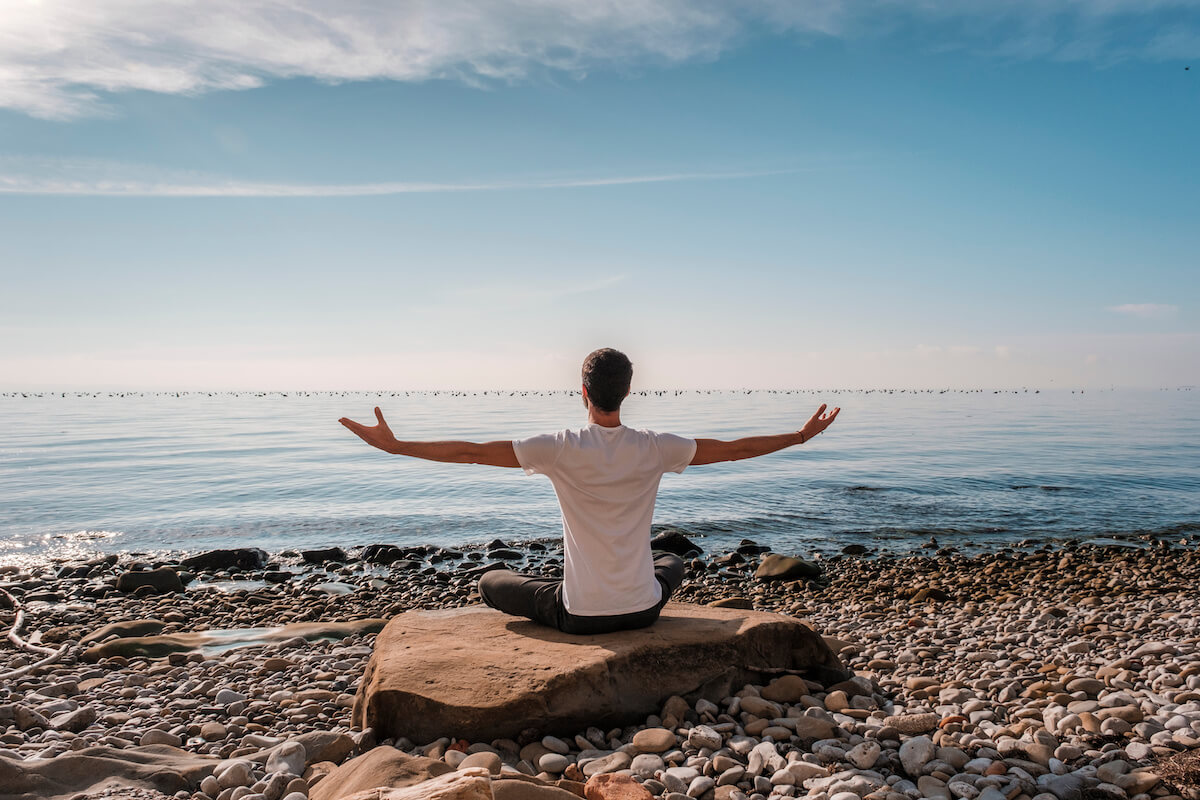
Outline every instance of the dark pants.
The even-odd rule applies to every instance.
[[[608,616],[580,616],[570,614],[564,606],[562,580],[534,575],[523,574],[501,569],[490,571],[480,576],[478,588],[483,601],[489,606],[508,614],[527,618],[569,634],[588,635],[647,627],[655,622],[669,597],[682,583],[684,568],[682,560],[673,554],[659,552],[654,559],[654,573],[662,588],[662,598],[657,605],[645,610],[628,614]]]

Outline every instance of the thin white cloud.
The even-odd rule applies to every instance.
[[[752,0],[742,3],[695,0],[413,0],[375,4],[361,0],[180,0],[11,0],[4,5],[0,27],[0,106],[44,118],[65,119],[105,112],[106,94],[133,91],[179,94],[255,88],[273,80],[303,77],[326,81],[455,79],[475,84],[526,80],[545,72],[581,77],[595,69],[618,69],[716,58],[758,29],[804,36],[858,37],[887,35],[893,29],[924,32],[924,47],[960,47],[1007,57],[1106,60],[1131,57],[1180,58],[1195,56],[1200,45],[1200,24],[1188,16],[1200,0],[932,0],[904,4],[891,0]],[[1160,12],[1171,16],[1170,24],[1158,23]]]
[[[367,183],[325,184],[258,182],[183,172],[163,171],[115,162],[0,159],[0,195],[49,195],[196,198],[201,197],[246,198],[352,197],[428,193],[447,193],[561,189],[712,180],[730,180],[793,174],[804,171],[800,168],[750,171],[685,171],[586,177],[518,179],[471,182],[414,182],[398,181]]]
[[[1159,319],[1174,316],[1179,310],[1178,306],[1169,304],[1143,303],[1133,303],[1107,307],[1109,311],[1129,316],[1145,319]]]

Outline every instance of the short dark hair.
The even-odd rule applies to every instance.
[[[623,400],[629,391],[634,367],[627,356],[621,352],[610,348],[601,348],[590,353],[584,361],[582,368],[582,381],[592,405],[601,411],[610,412],[618,411]]]

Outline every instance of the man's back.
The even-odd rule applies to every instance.
[[[666,472],[683,472],[695,453],[696,441],[679,436],[631,429],[621,424],[613,427],[591,424],[583,428],[519,440],[512,443],[518,460],[528,474],[546,474],[553,484],[562,509],[565,553],[563,599],[569,613],[580,616],[605,616],[639,612],[655,606],[661,598],[661,588],[655,577],[650,552],[650,529],[660,477]]]

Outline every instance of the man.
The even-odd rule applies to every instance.
[[[633,366],[624,354],[606,347],[588,355],[582,367],[582,397],[588,413],[587,427],[518,440],[475,443],[460,441],[414,442],[396,440],[378,407],[374,410],[379,424],[369,427],[344,418],[339,421],[367,443],[386,452],[443,462],[473,463],[524,469],[527,474],[547,474],[561,504],[564,538],[564,578],[560,580],[496,569],[483,575],[479,582],[479,594],[488,605],[509,614],[526,617],[570,634],[594,634],[649,626],[683,579],[683,562],[673,554],[652,555],[650,545],[651,522],[659,483],[665,472],[682,473],[687,466],[747,459],[806,442],[831,425],[841,408],[826,414],[823,404],[800,431],[726,441],[687,438],[624,427],[620,419],[620,405],[629,393]]]

